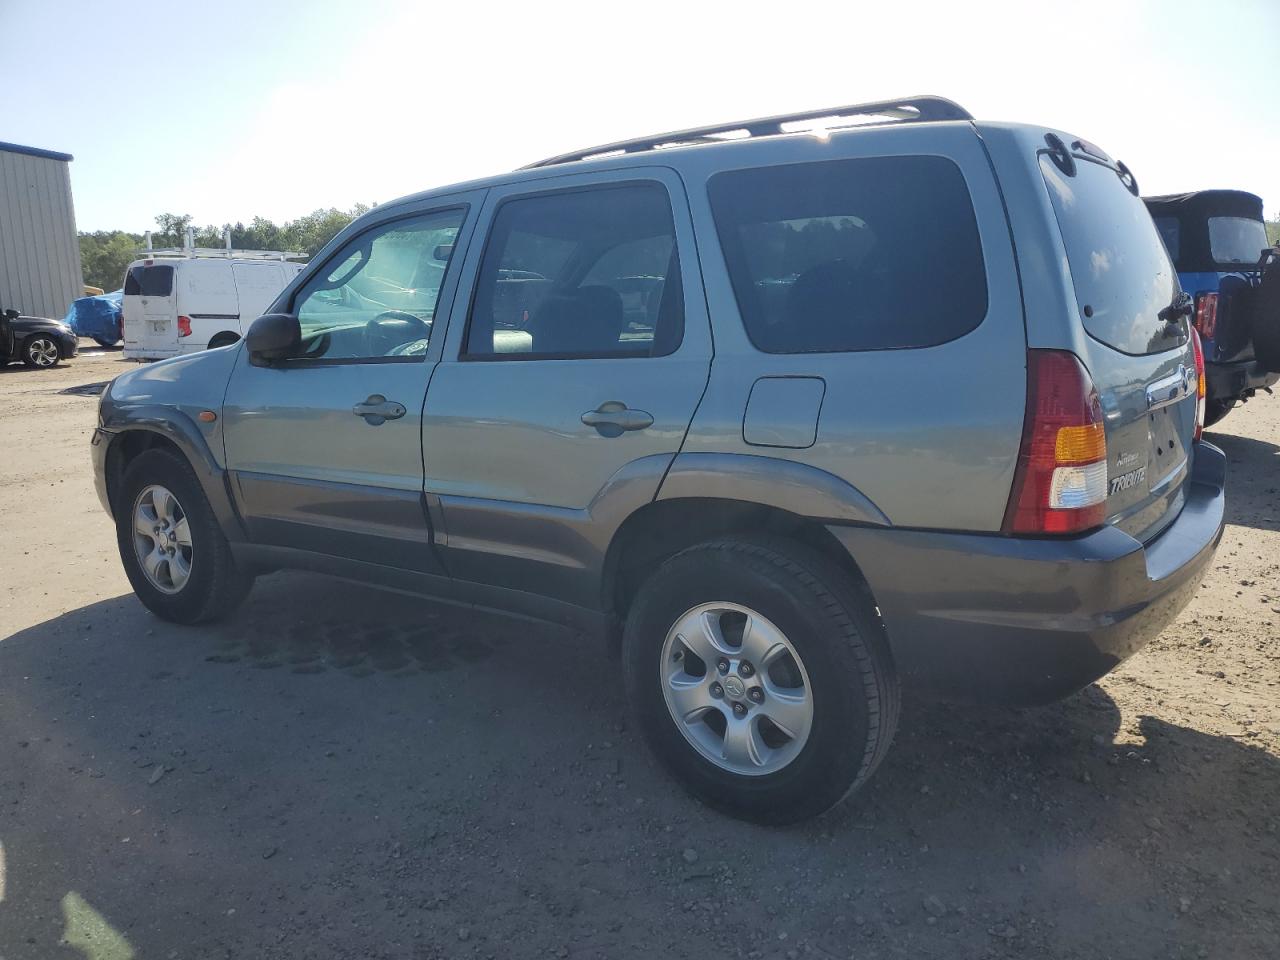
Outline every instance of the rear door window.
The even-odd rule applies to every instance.
[[[748,335],[759,349],[773,353],[857,351],[928,347],[956,339],[974,330],[986,316],[988,299],[984,261],[971,197],[959,168],[947,158],[927,156],[858,159],[767,167],[721,173],[709,180],[710,199],[733,288]]]
[[[122,295],[131,296],[164,297],[172,295],[174,268],[170,265],[139,265],[131,268],[127,274]]]
[[[1242,217],[1210,217],[1208,221],[1211,254],[1215,263],[1226,264],[1256,265],[1260,260],[1263,250],[1269,246],[1265,225],[1260,221]]]
[[[1041,155],[1040,166],[1065,246],[1077,304],[1084,327],[1092,337],[1126,354],[1142,355],[1167,351],[1185,343],[1185,332],[1179,340],[1169,336],[1158,312],[1170,305],[1179,289],[1171,258],[1143,201],[1131,192],[1112,167],[1077,156],[1074,176],[1066,176],[1046,153]]]
[[[657,183],[636,183],[508,199],[496,212],[476,286],[464,358],[493,360],[663,356],[677,349],[683,332],[683,301],[670,200],[664,186]]]

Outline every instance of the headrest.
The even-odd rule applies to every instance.
[[[624,312],[621,296],[611,287],[592,285],[569,292],[548,296],[539,307],[534,322],[530,324],[534,352],[544,354],[602,353],[617,351],[624,323]]]

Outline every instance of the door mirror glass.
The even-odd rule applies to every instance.
[[[4,318],[12,320],[20,318],[20,313],[15,309],[4,309]]]
[[[245,340],[251,364],[258,366],[269,366],[298,355],[301,351],[301,331],[298,318],[291,314],[274,313],[261,316],[252,323],[246,335]]]

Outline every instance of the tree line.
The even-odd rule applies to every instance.
[[[312,257],[335,235],[356,217],[368,211],[371,207],[357,203],[351,210],[323,209],[280,225],[261,217],[256,217],[247,225],[241,222],[220,227],[209,225],[195,229],[195,246],[222,248],[224,228],[230,227],[233,248],[249,250],[289,250]],[[84,283],[110,291],[121,287],[125,269],[137,256],[144,243],[144,235],[118,231],[80,232],[79,237]],[[192,216],[165,213],[156,217],[157,230],[152,232],[153,247],[182,247],[187,229],[192,225]],[[1280,243],[1280,219],[1267,221],[1269,242]]]
[[[297,252],[309,258],[314,255],[335,235],[355,218],[371,208],[357,203],[351,210],[323,209],[279,225],[265,218],[256,217],[248,224],[241,222],[222,226],[208,225],[194,229],[195,247],[224,247],[224,230],[230,228],[232,248],[246,250],[277,250]],[[125,270],[138,256],[144,245],[144,234],[115,230],[108,231],[80,232],[79,238],[83,275],[86,284],[109,291],[121,288]],[[184,244],[187,229],[194,224],[191,215],[164,213],[154,218],[158,228],[152,231],[152,243],[155,248],[180,247]]]

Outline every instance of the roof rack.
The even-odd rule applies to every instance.
[[[307,254],[289,251],[251,250],[232,249],[230,228],[224,228],[224,248],[199,248],[194,245],[194,228],[187,227],[184,246],[158,249],[153,248],[151,231],[146,231],[144,235],[145,246],[136,253],[143,258],[210,258],[266,260],[280,261],[302,259],[307,259]]]
[[[883,117],[870,123],[945,121],[953,120],[970,121],[974,119],[970,113],[953,101],[937,96],[912,97],[794,113],[696,128],[611,143],[563,154],[528,165],[522,169],[533,169],[608,155],[633,153],[670,147],[770,136],[804,131],[802,124],[809,121],[830,120],[828,124],[813,123],[809,129],[838,129],[844,127],[871,125],[851,119],[857,117]],[[786,125],[795,125],[797,129],[786,129]]]
[[[184,247],[182,248],[142,248],[137,251],[137,255],[141,258],[169,259],[173,258],[202,259],[209,258],[226,259],[278,260],[307,259],[307,253],[284,251],[245,250],[226,248],[210,248]]]

